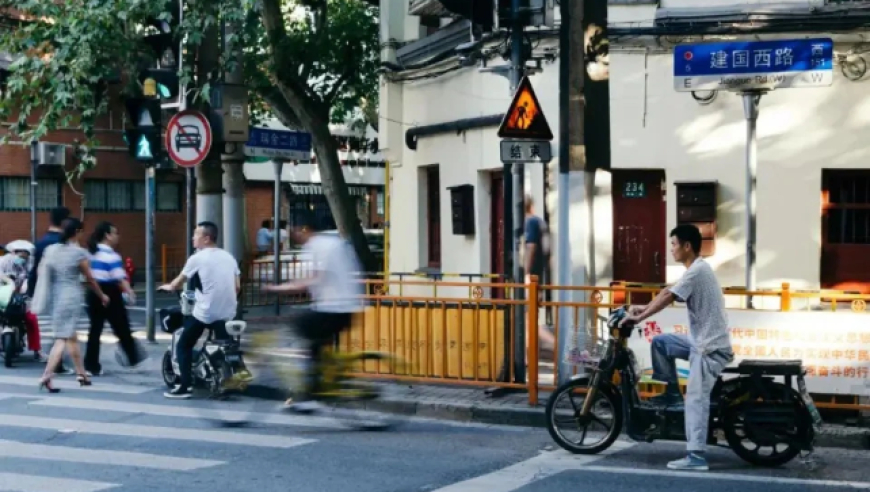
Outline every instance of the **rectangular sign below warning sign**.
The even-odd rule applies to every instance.
[[[541,140],[501,140],[501,161],[506,164],[545,163],[550,162],[552,158],[550,141]]]

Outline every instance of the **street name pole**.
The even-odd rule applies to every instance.
[[[272,160],[275,178],[274,183],[273,212],[273,283],[277,285],[281,283],[281,262],[280,255],[281,251],[280,230],[279,225],[280,221],[281,199],[281,182],[283,167],[283,161],[277,158]],[[281,309],[280,304],[281,296],[276,294],[275,303],[275,315],[280,315]]]
[[[155,293],[156,289],[155,278],[155,219],[154,214],[156,202],[156,174],[155,161],[147,163],[146,172],[146,293],[146,316],[147,340],[152,343],[156,343],[155,318]]]
[[[560,91],[559,95],[560,115],[559,146],[559,165],[557,187],[557,246],[556,250],[557,272],[557,281],[560,286],[571,285],[571,253],[569,212],[570,204],[568,191],[570,187],[569,173],[570,169],[570,120],[571,42],[572,8],[566,0],[560,3],[561,22],[560,31]],[[571,340],[571,318],[569,304],[571,292],[563,288],[558,290],[558,302],[563,305],[559,308],[559,324],[557,345],[559,349],[554,362],[559,369],[559,380],[556,384],[561,384],[571,372],[570,367],[564,362],[567,349]]]
[[[745,151],[746,171],[746,211],[745,215],[746,235],[746,292],[753,292],[756,288],[756,194],[757,172],[757,120],[759,112],[759,105],[762,93],[758,91],[747,91],[742,94],[743,105],[746,122],[746,147]],[[752,309],[754,305],[754,298],[750,294],[747,298],[747,308]]]

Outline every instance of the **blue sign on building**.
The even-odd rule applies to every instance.
[[[312,139],[309,133],[275,129],[251,127],[249,131],[249,138],[245,146],[245,155],[252,157],[263,157],[290,160],[311,160]]]
[[[736,41],[676,46],[674,52],[674,88],[681,92],[719,90],[743,91],[748,90],[770,90],[778,88],[798,88],[831,86],[833,79],[833,41],[828,38],[758,41]]]

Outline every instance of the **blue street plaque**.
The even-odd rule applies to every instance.
[[[674,90],[681,92],[723,90],[739,91],[750,90],[770,90],[778,88],[801,88],[831,86],[833,79],[833,41],[829,38],[756,41],[737,41],[676,46],[674,52]]]
[[[244,150],[245,156],[275,158],[289,160],[311,160],[312,139],[310,133],[274,129],[251,127],[249,131],[249,138]]]

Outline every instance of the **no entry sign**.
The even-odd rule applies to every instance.
[[[177,164],[182,167],[194,167],[203,161],[208,154],[212,143],[212,129],[207,119],[200,111],[186,110],[175,114],[169,121],[165,135],[165,144],[169,157]]]

